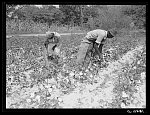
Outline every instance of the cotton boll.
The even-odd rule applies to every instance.
[[[140,64],[140,61],[138,61],[137,64]]]
[[[32,98],[36,95],[35,94],[34,92],[30,94],[31,99]]]
[[[58,98],[58,101],[61,102],[64,100],[62,98]]]
[[[141,79],[145,79],[146,75],[145,72],[142,72],[141,75]]]
[[[138,67],[134,66],[133,69],[136,69]]]
[[[83,72],[80,72],[79,75],[83,75]]]
[[[121,103],[121,108],[126,108],[126,105],[123,103]]]
[[[31,102],[31,99],[29,99],[25,100],[29,103]]]
[[[60,49],[56,47],[54,50],[54,51],[58,56],[60,53]]]
[[[51,88],[49,88],[48,91],[50,93],[54,90]]]
[[[93,78],[93,75],[91,73],[90,78]]]
[[[52,85],[52,88],[55,89],[56,89],[56,85]]]
[[[38,94],[35,99],[39,101],[37,102],[40,102],[40,96]]]
[[[76,74],[74,72],[70,72],[70,76],[74,76]]]
[[[128,97],[128,96],[123,90],[122,95],[122,97]]]

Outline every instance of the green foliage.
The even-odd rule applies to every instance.
[[[71,76],[70,74],[73,70],[76,65],[74,63],[76,59],[76,54],[82,38],[85,36],[83,35],[74,35],[70,36],[62,36],[63,41],[61,49],[62,57],[59,63],[58,67],[54,65],[50,64],[49,69],[45,67],[45,62],[41,54],[42,54],[43,50],[43,44],[46,38],[40,37],[29,37],[25,38],[17,37],[12,38],[7,41],[9,47],[16,46],[11,49],[8,49],[6,53],[7,54],[6,77],[6,96],[12,98],[17,99],[10,102],[10,108],[18,108],[22,105],[29,105],[27,106],[22,106],[25,108],[29,108],[33,107],[40,108],[54,108],[58,103],[58,99],[60,92],[64,97],[64,94],[73,92],[79,82],[80,82],[80,86],[87,86],[90,84],[94,86],[97,82],[101,86],[93,89],[98,92],[100,88],[108,87],[107,80],[115,80],[114,84],[115,88],[113,89],[115,94],[117,94],[115,100],[121,101],[119,94],[123,91],[129,92],[132,95],[136,90],[135,85],[139,85],[139,80],[143,82],[140,76],[141,72],[145,72],[146,55],[146,51],[145,46],[142,52],[137,53],[134,60],[132,65],[127,64],[123,62],[123,67],[118,66],[118,69],[114,72],[117,77],[113,78],[113,74],[107,75],[107,72],[105,72],[107,76],[103,76],[106,78],[102,84],[101,81],[104,79],[101,79],[102,76],[95,76],[98,70],[100,73],[100,67],[92,65],[89,71],[81,75],[76,74]],[[107,71],[106,67],[109,65],[109,62],[117,61],[119,57],[120,57],[133,48],[138,45],[139,41],[133,41],[140,38],[131,38],[126,36],[122,36],[115,40],[110,40],[104,47],[103,51],[104,61],[102,64],[101,68]],[[30,97],[30,101],[26,104],[25,100]],[[40,99],[36,101],[36,97],[37,95]],[[68,65],[65,69],[64,65]],[[83,91],[87,89],[83,88]],[[143,37],[139,39],[144,39]],[[115,107],[119,108],[117,105]],[[64,66],[64,70],[62,69]],[[18,95],[18,97],[15,96]]]
[[[131,16],[132,18],[132,19],[137,27],[141,28],[146,26],[146,5],[130,5],[132,6],[124,7],[122,10],[122,11],[124,14],[125,15]]]
[[[52,27],[57,27],[59,26],[62,30],[62,27],[68,27],[68,31],[71,27],[81,27],[86,30],[91,30],[99,28],[107,30],[113,28],[117,28],[118,30],[125,29],[129,29],[133,27],[129,26],[133,23],[138,27],[140,28],[145,27],[146,23],[145,19],[146,15],[146,6],[144,5],[89,5],[91,6],[83,5],[59,5],[59,9],[53,6],[46,5],[41,8],[36,7],[33,5],[19,5],[21,6],[17,8],[19,9],[15,9],[16,6],[7,6],[7,11],[9,14],[12,10],[13,11],[12,15],[11,20],[7,21],[6,24],[6,30],[11,31],[13,32],[9,32],[7,33],[12,33],[18,31],[22,31],[26,34],[25,30],[33,32],[37,31],[39,33],[47,30]],[[18,18],[14,20],[12,20],[16,15]]]
[[[11,12],[14,12],[15,11],[15,7],[18,5],[9,4],[6,4],[6,17],[7,19],[11,17],[9,16]]]
[[[86,19],[85,23],[85,27],[86,27],[91,30],[99,28],[109,30],[107,29],[116,28],[120,29],[125,28],[129,28],[129,26],[132,21],[130,17],[122,14],[121,10],[122,8],[122,6],[105,6],[107,5],[102,6],[98,5],[95,5],[87,8],[85,8],[84,13],[85,18],[86,16],[85,21]]]
[[[38,23],[31,20],[12,20],[10,21],[6,21],[6,33],[9,34],[26,34],[24,33],[31,34],[43,34],[47,31],[49,30],[52,31],[56,31],[60,33],[81,33],[85,30],[81,30],[81,27],[79,26],[72,27],[65,25],[53,24],[50,26],[46,23]]]
[[[62,11],[65,16],[63,20],[63,24],[68,24],[66,25],[73,23],[79,24],[81,15],[80,6],[81,5],[60,5],[59,7],[61,8],[58,8]]]
[[[57,22],[59,20],[60,22],[63,17],[64,16],[60,10],[55,7],[51,6],[50,6],[39,8],[33,5],[20,5],[20,7],[14,11],[14,15],[17,15],[19,20],[33,20],[35,22],[48,23],[50,25],[53,23]]]

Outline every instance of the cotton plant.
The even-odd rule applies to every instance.
[[[60,57],[58,62],[58,66],[57,64],[50,64],[49,68],[44,67],[44,61],[42,55],[39,57],[33,56],[31,52],[27,53],[30,56],[27,58],[21,57],[26,55],[20,55],[22,53],[24,54],[25,52],[18,52],[18,55],[14,55],[14,60],[16,56],[20,57],[24,59],[24,64],[20,61],[14,63],[13,57],[12,59],[12,63],[8,63],[11,65],[7,65],[7,85],[11,87],[12,89],[7,88],[8,95],[12,95],[12,92],[22,91],[21,96],[22,94],[22,100],[18,101],[17,96],[14,100],[12,105],[10,104],[11,100],[8,104],[11,108],[16,102],[16,108],[22,107],[29,108],[33,107],[38,108],[52,108],[59,107],[57,108],[69,107],[82,108],[86,107],[91,108],[93,107],[98,108],[107,108],[112,107],[110,103],[116,103],[115,101],[111,101],[116,99],[115,96],[114,89],[118,90],[117,94],[122,96],[122,101],[128,98],[134,97],[141,101],[141,105],[133,101],[134,103],[131,101],[124,103],[120,101],[120,107],[132,107],[132,104],[136,104],[136,107],[144,106],[145,100],[144,92],[142,94],[142,98],[138,98],[138,94],[134,94],[136,89],[132,88],[128,84],[129,88],[127,87],[124,79],[130,80],[129,84],[131,83],[134,87],[135,82],[141,86],[146,78],[146,73],[144,68],[146,67],[146,60],[145,49],[140,47],[141,48],[133,48],[133,50],[128,53],[129,47],[126,51],[126,44],[122,45],[118,44],[118,47],[104,48],[103,53],[104,59],[101,66],[97,63],[93,63],[89,68],[84,71],[77,72],[74,70],[76,66],[75,63],[76,58],[76,54],[78,50],[78,46],[66,43],[66,48],[62,48],[60,52]],[[28,83],[26,84],[18,85],[12,84],[14,79],[18,73],[18,83]],[[144,88],[142,85],[142,89],[137,88],[141,93]],[[21,66],[27,69],[20,69]],[[138,52],[139,56],[136,56],[136,52]],[[72,99],[69,104],[68,101],[69,99]],[[11,54],[10,49],[7,53]],[[138,77],[136,76],[136,72],[138,72]],[[119,49],[120,46],[125,47]],[[109,94],[113,93],[113,97]],[[87,93],[90,96],[86,97]],[[122,81],[118,83],[117,80]],[[69,42],[72,43],[71,39]],[[78,44],[77,42],[73,44]],[[76,38],[72,38],[73,40]],[[21,64],[18,66],[16,65]],[[120,85],[113,85],[118,84]],[[76,97],[73,99],[71,98]]]

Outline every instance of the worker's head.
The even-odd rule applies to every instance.
[[[55,32],[47,31],[46,33],[46,37],[48,38],[55,37],[53,36],[60,38],[61,37],[59,33]]]
[[[46,37],[49,38],[53,38],[54,36],[54,32],[52,32],[48,31],[47,33],[46,31]]]
[[[117,31],[114,29],[110,29],[112,30],[108,30],[107,33],[107,38],[112,38],[116,36],[117,35]]]

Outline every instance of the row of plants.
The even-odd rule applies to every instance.
[[[111,40],[104,46],[103,52],[104,60],[101,66],[96,65],[92,65],[92,67],[87,71],[75,74],[74,70],[76,67],[75,61],[77,52],[79,48],[80,42],[84,35],[74,35],[70,36],[63,36],[61,51],[61,56],[59,61],[57,65],[50,64],[49,68],[45,67],[45,62],[43,58],[43,50],[44,46],[43,45],[45,38],[36,37],[26,38],[19,38],[15,37],[13,38],[7,39],[7,50],[6,55],[7,53],[6,78],[6,97],[12,97],[17,94],[24,95],[19,93],[20,91],[25,90],[29,96],[32,88],[36,86],[41,88],[37,92],[36,90],[32,101],[28,99],[26,101],[26,97],[20,100],[19,102],[15,101],[11,105],[10,103],[10,108],[17,108],[24,103],[27,103],[23,106],[31,108],[35,106],[35,104],[37,108],[59,108],[59,103],[58,105],[60,99],[51,97],[57,97],[58,94],[52,93],[57,91],[61,94],[67,94],[72,92],[77,86],[77,82],[91,84],[97,82],[96,72],[108,67],[109,63],[116,61],[126,53],[131,50],[135,48],[140,42],[138,41],[144,41],[144,37],[139,40],[125,37],[119,38],[115,41]],[[141,53],[139,52],[133,65],[133,66],[126,65],[122,72],[120,74],[119,80],[120,82],[116,84],[116,91],[124,91],[123,87],[126,85],[127,87],[125,91],[133,91],[134,85],[140,78],[141,72],[145,72],[146,56],[146,47]],[[40,101],[33,101],[40,96]],[[142,42],[144,46],[145,42]],[[128,82],[129,80],[133,83]],[[91,75],[94,77],[89,77]],[[128,72],[124,71],[127,70]]]

